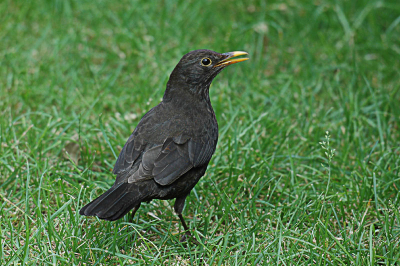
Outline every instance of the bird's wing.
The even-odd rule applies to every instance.
[[[119,155],[113,170],[113,173],[118,175],[128,171],[130,170],[132,166],[139,157],[144,149],[146,145],[142,144],[141,142],[134,139],[134,135],[132,134],[124,146]]]
[[[165,186],[171,184],[192,168],[206,163],[210,160],[216,146],[206,137],[195,140],[181,134],[180,136],[166,139],[162,145],[158,145],[151,148],[144,152],[141,163],[137,171],[136,171],[129,176],[128,183],[132,183],[153,178],[158,184]]]

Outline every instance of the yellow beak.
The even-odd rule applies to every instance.
[[[243,51],[236,51],[232,52],[225,53],[222,55],[226,55],[229,56],[225,59],[217,63],[214,67],[221,67],[221,66],[225,67],[229,65],[237,63],[248,60],[250,58],[244,57],[246,58],[240,58],[232,59],[232,58],[244,55],[248,55],[248,53]]]

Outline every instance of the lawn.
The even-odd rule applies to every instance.
[[[212,1],[66,0],[2,0],[0,8],[0,265],[337,265],[400,265],[400,2],[379,0],[337,1],[331,0],[289,1],[216,0]],[[112,169],[121,148],[143,115],[161,99],[170,73],[183,54],[196,49],[209,49],[221,52],[243,50],[249,52],[250,60],[227,68],[214,81],[209,93],[219,124],[219,143],[206,173],[187,199],[184,215],[199,244],[179,242],[183,228],[173,210],[173,201],[155,201],[143,204],[132,221],[126,216],[115,223],[78,215],[80,208],[110,187],[114,181]]]

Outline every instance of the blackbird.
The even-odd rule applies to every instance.
[[[218,137],[218,124],[210,101],[209,90],[212,81],[226,66],[247,60],[248,58],[233,58],[238,56],[247,55],[247,52],[238,52],[219,53],[209,50],[194,50],[183,56],[170,75],[162,101],[143,116],[121,151],[112,172],[116,175],[116,180],[112,187],[103,194],[82,208],[79,213],[86,216],[96,216],[101,219],[112,221],[119,219],[133,209],[132,218],[143,202],[148,202],[154,199],[160,199],[167,200],[176,198],[174,208],[184,228],[186,235],[190,236],[189,229],[182,215],[185,199],[199,180],[205,173],[209,162],[216,148]]]

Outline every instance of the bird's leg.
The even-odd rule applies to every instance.
[[[188,227],[184,219],[182,214],[178,214],[178,218],[179,217],[182,224],[186,232],[189,233],[190,236],[190,232]]]
[[[183,242],[187,240],[187,236],[188,238],[192,238],[192,236],[186,223],[182,215],[182,213],[187,195],[185,195],[185,196],[177,198],[176,199],[174,206],[174,209],[180,220],[185,231],[185,233],[182,237],[180,241]]]
[[[135,214],[140,207],[141,203],[140,203],[134,207],[130,215],[129,214],[129,219],[127,220],[131,223],[133,223],[133,221]]]

